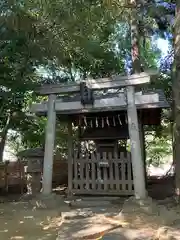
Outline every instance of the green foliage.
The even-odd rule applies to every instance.
[[[113,25],[114,19],[104,15],[105,9],[101,12],[102,6],[94,5],[92,6],[87,0],[81,3],[73,4],[67,1],[61,3],[53,1],[59,6],[60,12],[59,14],[55,16],[54,5],[51,6],[44,2],[45,5],[39,5],[31,2],[27,11],[26,12],[28,2],[19,10],[23,12],[21,20],[17,14],[13,15],[14,22],[19,24],[12,24],[12,17],[6,21],[12,28],[19,32],[23,32],[27,28],[20,21],[27,21],[29,31],[30,35],[27,34],[29,41],[27,44],[29,49],[31,49],[31,42],[34,38],[35,45],[34,46],[36,51],[32,51],[31,55],[37,59],[36,61],[32,60],[34,64],[41,66],[42,69],[48,70],[49,80],[54,82],[55,78],[57,82],[65,81],[75,81],[76,78],[84,78],[90,75],[95,78],[100,77],[109,76],[115,73],[122,72],[124,71],[124,62],[122,57],[115,54],[110,38],[115,29]],[[22,118],[20,126],[16,125],[16,130],[21,131],[22,144],[26,147],[34,147],[40,145],[44,145],[44,141],[45,119],[29,119]],[[65,145],[67,137],[67,132],[63,126],[58,128],[57,141],[57,145]],[[31,94],[26,95],[26,100],[24,101],[27,109],[27,105],[33,102]],[[34,101],[42,100],[42,98],[34,99]],[[43,49],[49,49],[48,53]],[[42,39],[40,36],[43,30]],[[26,20],[26,15],[30,17]],[[79,10],[83,7],[83,11]],[[35,56],[38,52],[39,56]],[[39,51],[36,50],[40,47]],[[88,16],[92,19],[87,18]]]
[[[172,140],[167,138],[167,137],[162,136],[158,136],[154,133],[153,135],[147,135],[146,139],[146,143],[147,161],[147,165],[151,165],[151,164],[155,166],[159,166],[162,164],[166,163],[165,161],[169,160],[168,159],[167,157],[171,157],[172,155]]]
[[[45,117],[33,117],[32,120],[30,116],[29,119],[24,120],[22,123],[21,128],[20,126],[19,131],[21,134],[21,142],[25,149],[26,148],[33,148],[41,146],[44,146],[45,132],[46,121],[47,121]]]
[[[14,146],[17,151],[20,142],[24,148],[44,146],[44,140],[46,117],[33,117],[27,116],[29,105],[33,102],[38,102],[45,99],[32,94],[33,89],[41,82],[44,81],[41,72],[46,76],[46,81],[54,83],[72,81],[90,76],[94,78],[109,76],[119,73],[126,74],[125,64],[127,59],[131,53],[131,48],[130,27],[129,22],[131,15],[131,7],[124,1],[98,1],[81,0],[76,1],[68,0],[49,0],[43,1],[37,0],[31,1],[27,0],[23,2],[14,0],[8,3],[2,1],[0,30],[1,34],[0,49],[0,86],[1,90],[0,103],[0,126],[2,133],[6,126],[8,116],[12,119],[8,124],[8,129],[15,130],[18,134],[17,142]],[[151,36],[158,28],[155,17],[155,13],[159,11],[152,0],[152,4],[145,5],[138,9],[138,13],[137,17],[140,23],[140,41],[141,59],[145,70],[149,68],[157,69],[160,56],[160,52],[153,44],[151,40]],[[151,142],[147,147],[148,157],[158,164],[160,158],[168,153],[168,146],[166,146],[166,141],[170,135],[154,137]],[[59,147],[66,147],[67,139],[67,129],[64,123],[58,123],[56,145]],[[163,87],[170,96],[170,79],[169,75],[163,73],[155,83],[155,87]],[[13,134],[10,141],[16,142],[16,138]],[[159,10],[163,12],[163,7]]]

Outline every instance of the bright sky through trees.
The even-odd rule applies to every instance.
[[[162,51],[162,55],[164,56],[167,55],[169,48],[168,41],[164,39],[160,38],[157,40],[157,47]]]

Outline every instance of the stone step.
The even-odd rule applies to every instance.
[[[102,196],[104,197],[101,196],[99,197],[84,197],[80,198],[81,200],[86,201],[118,201],[119,200],[120,202],[121,198],[119,197],[106,197]]]
[[[69,204],[69,206],[78,208],[82,208],[97,207],[105,207],[112,206],[112,203],[109,201],[95,201],[81,200],[77,200],[75,201],[71,201]]]
[[[69,201],[77,200],[92,201],[117,201],[124,202],[126,198],[122,197],[108,196],[76,196],[75,195],[71,196],[66,197],[66,199],[64,200]]]

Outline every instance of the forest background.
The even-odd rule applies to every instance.
[[[48,83],[60,83],[71,82],[89,77],[97,78],[120,74],[125,75],[131,73],[132,69],[131,48],[131,19],[134,6],[127,1],[105,0],[79,0],[75,1],[65,0],[36,0],[32,1],[8,0],[2,0],[0,4],[0,116],[0,161],[13,159],[19,151],[29,148],[40,147],[44,146],[46,118],[32,116],[29,112],[29,106],[34,102],[43,100],[32,92],[39,84]],[[147,161],[148,165],[158,166],[167,161],[172,161],[173,151],[173,126],[174,122],[172,89],[175,81],[174,68],[174,60],[175,54],[174,45],[175,29],[174,25],[176,17],[175,12],[178,4],[174,1],[149,0],[143,1],[138,0],[136,6],[136,19],[138,26],[140,58],[143,71],[150,70],[158,70],[159,74],[151,88],[163,88],[172,109],[163,112],[162,127],[157,129],[146,128],[146,141]],[[64,124],[58,123],[56,138],[56,148],[66,152],[67,130]]]

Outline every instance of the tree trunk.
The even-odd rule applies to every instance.
[[[178,0],[176,2],[176,14],[175,18],[174,35],[174,55],[175,53],[174,65],[173,74],[174,72],[173,90],[174,110],[174,122],[173,133],[174,137],[173,148],[173,155],[175,167],[175,176],[176,194],[178,202],[180,199],[180,1]]]
[[[8,132],[4,133],[3,131],[3,137],[1,134],[0,147],[0,162],[4,161],[3,160],[3,155],[6,141],[7,133]]]
[[[4,127],[4,128],[0,134],[0,162],[4,161],[3,160],[3,155],[6,141],[7,135],[9,128],[11,118],[10,114],[7,119],[6,124]]]
[[[140,73],[141,71],[140,53],[139,46],[139,29],[137,17],[137,1],[135,0],[131,0],[131,4],[135,5],[134,6],[133,10],[132,8],[131,25],[131,47],[132,65],[132,69],[133,73]]]

